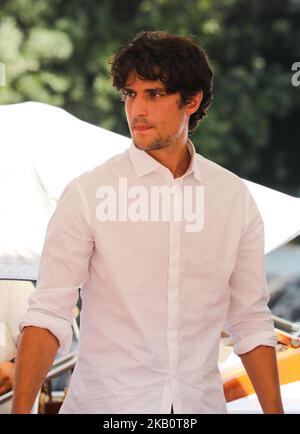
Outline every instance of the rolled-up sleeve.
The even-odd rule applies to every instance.
[[[26,326],[32,325],[48,329],[59,341],[61,354],[68,353],[72,342],[72,310],[78,300],[78,289],[89,279],[89,261],[94,245],[94,241],[88,218],[88,209],[77,178],[67,185],[48,224],[41,258],[36,290],[29,298],[29,306],[19,325],[21,330]]]
[[[263,222],[254,200],[246,187],[243,183],[243,192],[244,223],[236,259],[236,263],[230,278],[230,303],[227,318],[225,325],[225,329],[231,336],[234,343],[234,352],[238,355],[248,352],[260,345],[272,346],[276,346],[277,340],[270,311],[267,304],[269,300],[269,295],[267,287],[265,268],[264,245],[264,229]]]

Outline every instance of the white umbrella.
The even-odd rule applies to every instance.
[[[266,254],[288,242],[300,234],[300,198],[294,197],[277,191],[250,181],[244,180],[257,205],[264,222],[265,236],[265,254]]]
[[[67,183],[84,172],[92,169],[113,156],[124,151],[130,144],[130,139],[82,121],[60,108],[45,104],[33,102],[0,106],[0,267],[0,278],[13,279],[27,279],[36,280],[40,257],[43,245],[45,232],[49,219],[55,208],[58,199]]]

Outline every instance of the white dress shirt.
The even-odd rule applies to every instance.
[[[47,328],[59,339],[61,351],[68,351],[71,344],[71,311],[77,300],[78,288],[82,287],[82,304],[79,355],[68,392],[60,413],[169,413],[173,403],[174,413],[226,413],[226,406],[218,363],[219,344],[221,331],[226,330],[231,334],[236,354],[246,353],[259,345],[275,346],[277,341],[267,303],[268,297],[264,264],[264,243],[263,224],[255,203],[244,182],[234,174],[196,153],[193,144],[189,141],[188,146],[192,157],[189,168],[182,177],[174,179],[170,171],[149,155],[134,146],[91,171],[83,174],[68,184],[49,223],[42,255],[37,288],[30,300],[30,306],[20,326],[32,325]],[[119,179],[126,179],[128,187],[143,186],[149,193],[152,186],[204,187],[204,224],[201,231],[187,231],[185,220],[134,221],[129,219],[99,221],[100,189],[108,186],[119,193]]]

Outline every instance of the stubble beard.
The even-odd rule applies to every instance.
[[[149,152],[149,151],[153,151],[165,149],[170,147],[175,144],[174,143],[174,137],[170,135],[165,136],[159,135],[159,136],[155,138],[145,147],[146,146],[142,146],[137,141],[133,139],[135,145],[138,149],[143,150]]]

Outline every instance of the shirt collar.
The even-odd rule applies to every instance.
[[[150,173],[162,166],[159,162],[146,152],[137,148],[132,140],[129,150],[129,155],[134,168],[137,175],[139,177]],[[196,159],[196,153],[195,148],[191,140],[188,138],[187,144],[191,157],[190,164],[186,172],[183,176],[184,177],[192,173],[196,179],[201,183],[201,177],[199,165]]]
[[[188,138],[187,144],[189,152],[190,152],[191,158],[190,164],[184,176],[186,176],[189,174],[193,174],[196,179],[200,182],[202,181],[200,170],[199,163],[197,160],[197,156],[195,148],[193,142],[189,139]]]

